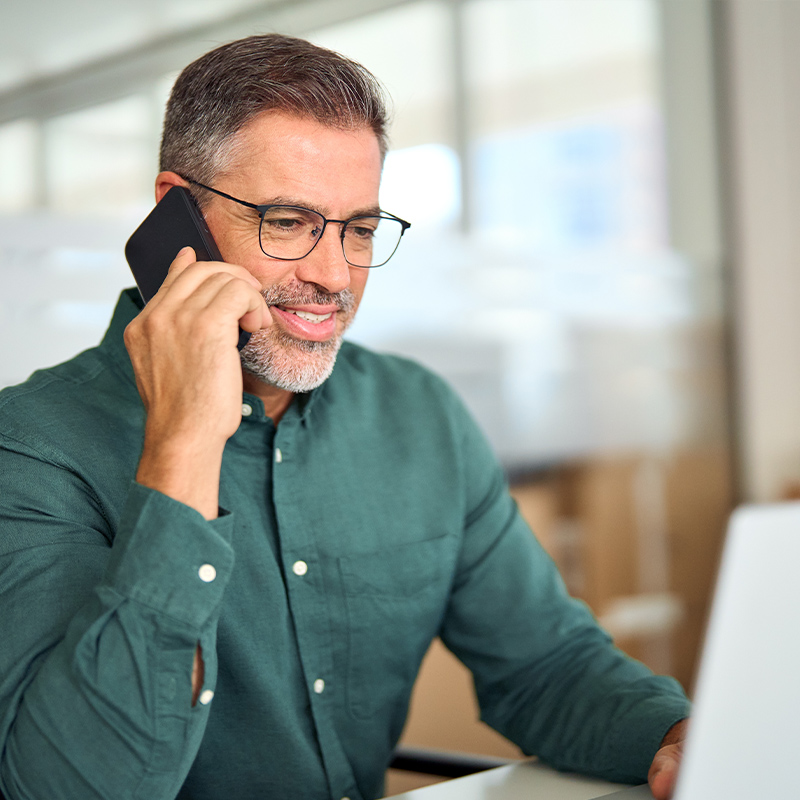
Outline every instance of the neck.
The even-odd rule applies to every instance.
[[[243,387],[246,392],[259,398],[264,403],[265,414],[271,418],[277,425],[292,401],[294,394],[290,392],[265,383],[245,371],[243,377]]]

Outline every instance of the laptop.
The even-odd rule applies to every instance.
[[[741,507],[731,516],[696,686],[696,700],[674,800],[744,800],[800,797],[800,778],[795,768],[800,750],[800,502]],[[633,800],[653,797],[645,785],[607,795],[603,800]]]

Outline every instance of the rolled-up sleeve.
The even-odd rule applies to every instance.
[[[226,514],[208,522],[197,511],[133,482],[118,521],[112,525],[91,491],[74,472],[16,444],[0,450],[0,471],[4,478],[0,530],[0,787],[7,800],[75,798],[168,798],[176,796],[201,743],[216,678],[216,627],[223,594],[233,566],[232,517]],[[205,681],[200,703],[192,707],[192,666],[198,642],[205,658]]]

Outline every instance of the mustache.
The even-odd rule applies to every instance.
[[[300,305],[304,304],[319,305],[335,305],[340,312],[349,313],[355,309],[356,301],[354,292],[348,287],[340,292],[332,293],[326,292],[315,285],[297,286],[289,286],[275,285],[262,290],[261,293],[268,305]]]

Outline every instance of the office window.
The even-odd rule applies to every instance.
[[[478,231],[506,239],[523,232],[525,253],[543,255],[568,249],[652,250],[666,247],[666,188],[664,184],[662,119],[658,89],[658,31],[654,5],[636,0],[611,0],[607,2],[479,0],[465,5],[471,128],[476,176],[473,215]]]
[[[150,95],[137,95],[49,120],[45,126],[46,196],[50,207],[59,213],[70,215],[87,214],[102,216],[118,216],[144,209],[153,202],[153,183],[157,168],[158,126],[162,110]]]

